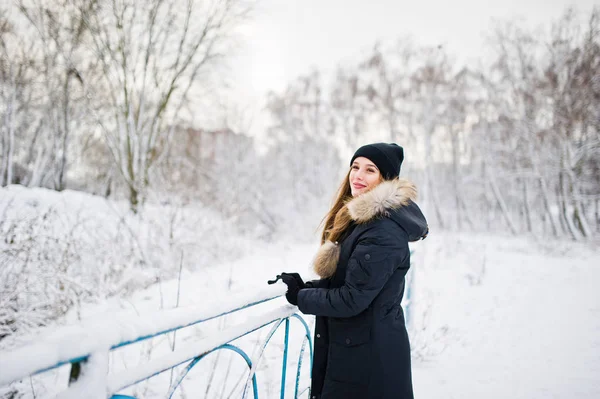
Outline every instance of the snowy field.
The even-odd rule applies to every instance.
[[[468,234],[434,236],[422,245],[421,257],[415,263],[416,277],[415,281],[417,313],[415,326],[425,326],[422,351],[424,359],[416,360],[413,369],[416,398],[590,398],[600,398],[600,292],[597,285],[600,281],[600,253],[589,245],[561,242],[535,243],[530,240]],[[421,340],[419,330],[413,332],[413,340],[418,346]]]
[[[530,238],[518,238],[487,234],[433,232],[425,241],[413,244],[413,302],[410,331],[413,350],[413,377],[415,394],[417,399],[462,398],[600,398],[600,292],[596,286],[600,281],[600,252],[597,243],[575,243],[563,241],[537,242]],[[195,305],[227,304],[232,298],[251,297],[269,288],[265,282],[282,271],[298,271],[307,279],[314,277],[308,266],[317,246],[292,242],[273,244],[255,242],[247,247],[245,256],[235,261],[226,261],[195,270],[183,268],[180,285],[177,279],[164,280],[121,298],[116,297],[84,305],[61,318],[59,324],[72,323],[82,320],[101,320],[108,324],[122,322],[122,317],[153,314],[156,310]],[[208,356],[192,370],[174,397],[185,398],[240,398],[247,371],[243,362],[231,352],[219,351]],[[173,333],[166,336],[118,350],[110,357],[110,372],[125,373],[169,352],[173,345]],[[174,345],[179,347],[208,339],[229,326],[264,314],[266,310],[284,304],[284,298],[267,304],[178,332]],[[261,398],[279,398],[283,336],[282,327],[265,351],[257,372]],[[51,397],[65,388],[69,370],[64,368],[17,384],[25,399]],[[169,371],[124,391],[142,398],[164,398],[172,377]],[[297,358],[302,339],[300,324],[292,322],[286,397],[292,397]],[[235,342],[254,358],[269,331],[268,327]],[[306,367],[302,379],[303,385],[309,384]],[[0,387],[0,397],[5,397],[9,390]],[[42,334],[61,327],[50,326]],[[305,318],[312,326],[313,319],[309,316]]]
[[[600,394],[600,296],[595,284],[600,282],[600,254],[583,244],[562,243],[542,244],[526,240],[494,236],[477,236],[433,233],[425,242],[414,244],[414,306],[412,316],[413,366],[415,395],[419,398],[597,398]],[[246,258],[199,273],[183,275],[180,292],[180,307],[212,298],[223,298],[265,287],[265,281],[281,270],[297,270],[309,277],[308,264],[314,246],[283,245],[258,249]],[[186,398],[205,393],[210,397],[227,397],[223,382],[226,372],[237,383],[244,367],[232,368],[230,355],[224,354],[219,358],[215,355],[191,373],[183,385]],[[131,309],[144,313],[160,307],[174,307],[178,282],[170,281],[137,293],[126,301],[112,300],[101,306],[89,307],[84,317],[103,317],[103,312]],[[260,397],[277,397],[282,337],[276,335],[259,372],[259,384],[265,394]],[[146,397],[163,397],[169,372],[161,377],[128,391]],[[197,328],[193,336],[198,339],[223,327],[221,322],[211,328]],[[267,333],[263,331],[245,343],[250,352]],[[140,359],[130,354],[120,367],[130,368]],[[293,334],[292,349],[299,346],[300,334]],[[138,354],[150,350],[146,347],[136,349]],[[66,381],[64,370],[61,377],[53,381]],[[293,382],[293,372],[287,378]],[[214,374],[209,371],[218,365]],[[55,391],[50,385],[48,393]]]

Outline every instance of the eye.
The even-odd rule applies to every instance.
[[[369,167],[368,172],[373,173],[377,172],[376,171],[375,169],[371,168],[370,169]]]
[[[356,165],[352,165],[351,169],[356,170],[357,170],[360,168]]]

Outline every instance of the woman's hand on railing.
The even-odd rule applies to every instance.
[[[286,294],[286,298],[289,303],[297,306],[298,300],[298,294],[301,289],[306,288],[306,286],[304,282],[298,273],[281,273],[281,279],[288,287]]]
[[[308,288],[307,284],[306,284],[298,273],[290,273],[282,272],[281,274],[277,275],[275,279],[273,280],[269,280],[266,282],[270,285],[274,284],[281,279],[283,280],[283,276],[285,275],[287,276],[291,276],[297,281],[299,286],[300,286],[300,289]]]
[[[289,303],[297,306],[297,302],[298,292],[302,289],[307,288],[306,284],[298,273],[289,273],[283,272],[276,276],[275,280],[268,280],[268,284],[274,284],[281,279],[288,287],[286,294],[286,298]]]

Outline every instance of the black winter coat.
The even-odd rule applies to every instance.
[[[316,259],[315,269],[322,272],[333,267],[335,271],[333,277],[307,283],[308,288],[300,290],[298,297],[298,307],[303,313],[316,315],[311,393],[311,398],[328,399],[413,399],[410,348],[401,302],[405,285],[405,276],[410,266],[410,254],[408,242],[424,238],[428,231],[427,222],[413,199],[417,196],[414,186],[404,179],[382,182],[372,190],[350,201],[348,207],[353,223],[346,232],[345,237],[338,245],[328,242],[321,247]]]

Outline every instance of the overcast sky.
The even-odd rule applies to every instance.
[[[465,61],[475,57],[482,48],[483,34],[488,31],[493,18],[522,18],[531,26],[546,24],[560,16],[569,5],[575,5],[579,11],[589,11],[599,0],[492,0],[487,2],[478,0],[259,0],[254,21],[245,29],[246,39],[240,54],[234,59],[233,78],[236,96],[256,109],[267,90],[282,90],[287,83],[299,75],[307,72],[314,66],[326,72],[332,71],[336,65],[360,56],[378,40],[391,41],[403,36],[412,36],[417,44],[442,44],[460,60]]]

